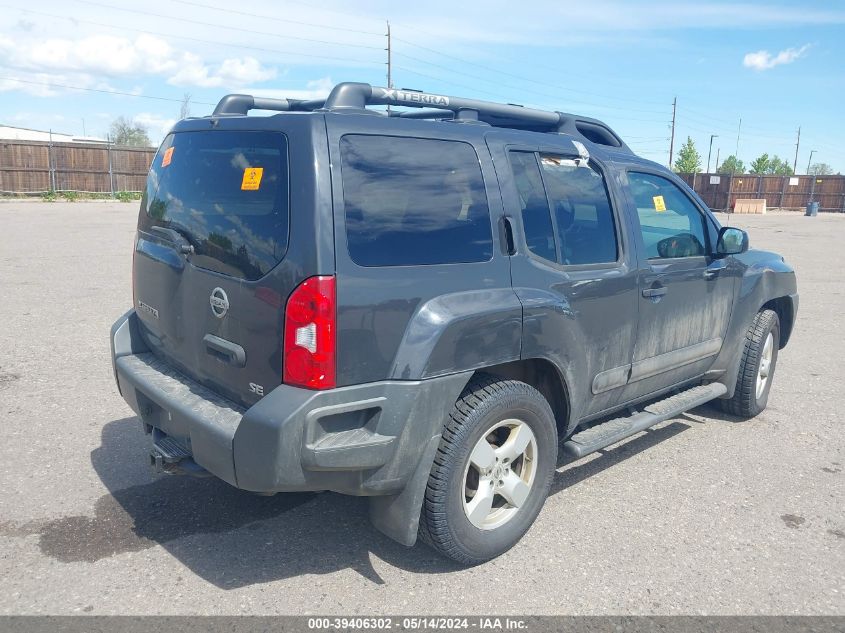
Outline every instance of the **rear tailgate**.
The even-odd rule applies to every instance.
[[[309,244],[313,253],[318,223],[315,217],[291,220],[292,201],[296,204],[297,215],[317,216],[318,198],[313,159],[307,161],[312,175],[291,168],[291,155],[309,154],[309,122],[298,116],[293,129],[241,130],[247,117],[221,121],[213,128],[176,130],[166,138],[153,162],[140,212],[133,273],[135,304],[144,337],[154,353],[188,376],[241,404],[251,405],[281,382],[284,306],[288,295],[304,278],[321,272],[315,256],[307,253]],[[292,172],[298,172],[305,184],[291,191]],[[289,249],[291,232],[299,227],[298,248]],[[292,152],[292,137],[308,146]]]

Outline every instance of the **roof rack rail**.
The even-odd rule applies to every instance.
[[[600,120],[561,112],[535,109],[513,104],[506,104],[466,98],[428,93],[416,90],[378,87],[365,83],[345,82],[336,85],[325,100],[270,99],[238,94],[227,95],[220,100],[211,116],[246,115],[252,108],[276,111],[291,111],[367,112],[367,106],[380,105],[416,108],[416,111],[391,111],[388,116],[402,118],[441,120],[439,119],[484,123],[497,127],[567,134],[586,139],[592,142],[621,149],[630,152],[629,148],[613,130]]]

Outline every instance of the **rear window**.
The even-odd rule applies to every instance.
[[[287,248],[289,212],[288,195],[288,153],[285,135],[273,132],[205,131],[172,133],[165,139],[152,165],[142,206],[140,229],[148,231],[157,225],[177,231],[194,246],[195,252],[190,258],[193,265],[243,279],[254,280],[264,275],[282,259]]]
[[[361,266],[389,266],[481,262],[492,258],[492,234],[488,204],[478,158],[472,146],[463,142],[378,136],[346,135],[341,140],[342,176],[348,249],[352,260]]]

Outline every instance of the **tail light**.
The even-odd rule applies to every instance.
[[[300,284],[288,298],[285,315],[283,383],[314,389],[327,389],[335,387],[336,341],[336,297],[335,276],[318,276],[309,278]]]

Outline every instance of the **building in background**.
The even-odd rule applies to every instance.
[[[37,130],[0,124],[0,141],[5,140],[33,141],[50,142],[59,142],[66,143],[70,142],[81,143],[107,143],[106,139],[95,137],[88,137],[78,136],[49,131]]]

